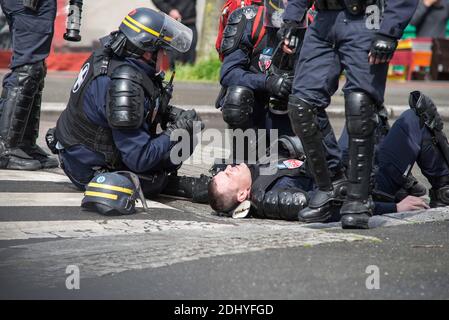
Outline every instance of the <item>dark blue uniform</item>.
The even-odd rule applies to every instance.
[[[300,213],[300,220],[306,222],[316,222],[326,220],[334,204],[332,200],[338,196],[333,184],[342,178],[341,165],[331,168],[332,162],[339,162],[338,151],[333,148],[336,144],[321,143],[324,136],[317,114],[325,109],[329,105],[331,95],[338,86],[338,73],[345,70],[346,82],[343,88],[345,99],[345,111],[349,140],[348,191],[341,210],[343,228],[368,228],[368,220],[373,211],[370,192],[370,180],[375,141],[375,130],[378,122],[377,113],[383,104],[389,60],[404,29],[412,17],[417,5],[418,0],[387,0],[385,10],[379,6],[382,1],[370,0],[341,1],[329,0],[316,0],[315,5],[318,11],[312,24],[307,29],[295,72],[291,95],[289,99],[289,114],[295,134],[301,138],[310,166],[312,174],[318,187],[307,208]],[[304,19],[309,1],[305,0],[291,0],[284,13],[285,28],[291,28],[295,22],[299,23]],[[342,70],[335,67],[336,59]]]
[[[13,69],[22,65],[35,63],[46,59],[50,52],[51,44],[54,32],[54,22],[56,15],[56,0],[48,0],[39,2],[36,12],[28,8],[24,7],[22,1],[12,0],[0,0],[0,4],[9,25],[12,42],[12,47],[13,53],[10,68]],[[3,80],[3,87],[9,87],[15,85],[16,81],[14,74],[9,73]]]
[[[223,87],[238,86],[246,87],[254,92],[255,103],[252,115],[251,114],[253,127],[259,129],[278,129],[278,135],[293,135],[290,124],[290,122],[287,115],[280,115],[271,113],[268,109],[268,101],[270,96],[266,88],[267,75],[264,70],[259,68],[265,66],[265,61],[270,61],[276,44],[275,41],[269,40],[268,30],[258,47],[254,49],[254,44],[251,36],[253,24],[247,22],[238,48],[224,56],[223,62],[220,73],[220,82]],[[223,106],[223,98],[218,103],[219,108]]]
[[[144,121],[141,127],[137,129],[127,129],[123,130],[115,129],[111,129],[114,143],[120,154],[124,167],[123,169],[138,173],[148,173],[173,167],[167,156],[172,145],[169,136],[163,134],[159,135],[151,135],[148,122]],[[107,167],[107,164],[104,157],[101,153],[95,152],[82,145],[77,145],[60,151],[60,155],[65,172],[76,186],[81,189],[93,178],[96,170]],[[87,117],[91,122],[106,128],[109,127],[106,117],[106,101],[111,79],[105,75],[95,78],[85,92],[83,109]],[[128,59],[129,63],[143,70],[150,77],[154,77],[155,72],[153,68],[146,64],[133,59]],[[146,114],[151,108],[147,96],[144,105]]]
[[[342,91],[346,94],[355,91],[363,91],[373,98],[379,106],[383,104],[388,64],[382,64],[372,65],[368,64],[368,54],[374,33],[379,33],[396,38],[400,38],[404,29],[410,20],[417,5],[418,0],[403,0],[399,1],[388,1],[379,30],[367,27],[365,14],[354,16],[346,10],[328,10],[318,11],[313,23],[309,27],[305,36],[293,83],[292,94],[311,103],[318,108],[325,108],[330,104],[331,98],[338,87],[338,78],[342,70],[335,66],[338,60],[345,72],[347,81]],[[290,0],[283,16],[284,20],[299,21],[306,15],[308,0]],[[332,147],[337,143],[325,144],[327,153],[338,155],[339,151]],[[332,169],[339,160],[335,157],[329,157],[328,166]]]
[[[35,143],[39,134],[40,110],[45,77],[47,71],[45,61],[49,54],[54,31],[54,22],[56,15],[56,0],[35,1],[0,0],[0,4],[9,26],[11,37],[13,54],[10,66],[11,72],[4,77],[2,94],[0,100],[0,138],[5,147],[0,153],[0,168],[26,170],[37,170],[41,168],[53,168],[58,165],[57,160],[49,155]]]
[[[431,185],[434,185],[434,180],[444,176],[449,175],[449,170],[441,154],[432,143],[432,137],[428,128],[420,126],[419,119],[412,110],[407,110],[397,119],[388,133],[378,146],[375,161],[377,168],[375,178],[376,189],[390,195],[394,196],[399,189],[403,187],[405,177],[414,165],[416,163],[425,177],[427,178]],[[345,128],[339,140],[339,145],[345,155],[348,149],[348,134]],[[393,207],[387,204],[384,205],[376,203],[375,213],[379,213],[396,212],[390,211]]]

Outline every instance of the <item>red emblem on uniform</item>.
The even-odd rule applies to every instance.
[[[283,163],[287,168],[288,169],[294,169],[298,168],[302,166],[304,162],[296,159],[291,159],[283,161]]]

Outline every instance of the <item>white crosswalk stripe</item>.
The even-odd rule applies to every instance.
[[[31,193],[4,192],[0,194],[0,207],[32,207],[36,206],[47,207],[79,207],[83,197],[83,193],[45,193],[41,192]],[[147,200],[147,205],[150,209],[153,208],[168,209],[177,210],[177,209],[155,201]],[[137,203],[135,207],[142,207],[141,203]]]

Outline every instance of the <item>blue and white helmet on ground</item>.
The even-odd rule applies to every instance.
[[[136,200],[140,199],[145,209],[147,209],[146,202],[141,190],[138,177],[133,173],[125,171],[119,171],[117,172],[102,173],[95,176],[87,186],[81,205],[84,208],[98,212],[104,215],[125,215],[135,213]]]

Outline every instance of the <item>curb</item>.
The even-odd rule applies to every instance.
[[[221,111],[210,105],[177,105],[177,107],[187,110],[188,109],[194,109],[202,116],[210,116],[214,115],[221,114]],[[45,114],[59,114],[65,109],[66,105],[65,103],[43,103],[42,108],[42,112]],[[403,112],[411,108],[407,105],[394,105],[387,107],[388,114],[390,118],[396,118]],[[329,106],[326,110],[329,116],[341,118],[345,117],[345,111],[344,106],[340,105],[332,105],[334,106]],[[439,106],[438,110],[443,120],[449,120],[449,105],[447,106]]]

